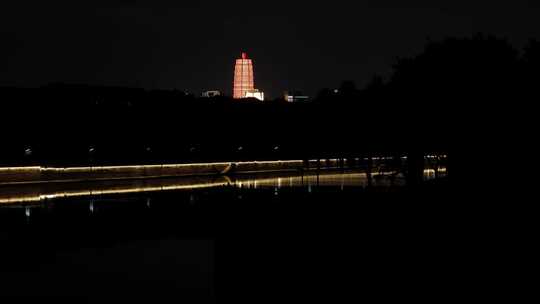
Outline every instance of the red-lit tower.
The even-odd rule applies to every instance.
[[[253,91],[254,89],[254,84],[253,67],[252,60],[247,58],[247,53],[242,52],[240,59],[236,59],[235,69],[234,73],[233,96],[236,99],[243,98],[246,96],[246,92]]]

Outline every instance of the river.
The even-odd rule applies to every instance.
[[[0,223],[2,241],[0,283],[3,293],[8,295],[71,296],[98,303],[113,299],[200,303],[215,303],[219,298],[251,299],[255,302],[274,297],[281,298],[290,291],[298,301],[306,293],[317,292],[336,301],[358,295],[360,291],[374,295],[390,287],[397,292],[416,292],[418,288],[439,291],[447,287],[434,279],[445,280],[457,261],[452,258],[455,248],[446,248],[452,240],[451,213],[443,213],[447,205],[439,187],[445,184],[445,169],[437,171],[425,170],[426,189],[412,191],[407,187],[401,174],[382,172],[369,176],[358,170],[328,170],[319,174],[291,172],[205,177],[30,185],[3,187],[1,192]]]

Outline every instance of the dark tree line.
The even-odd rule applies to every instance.
[[[423,53],[413,58],[398,59],[390,78],[386,80],[376,76],[365,88],[357,89],[353,82],[344,82],[338,91],[324,89],[311,103],[262,102],[251,100],[235,101],[228,97],[198,98],[176,90],[150,91],[139,89],[57,84],[34,89],[0,88],[3,141],[0,151],[1,165],[31,163],[54,164],[121,163],[201,160],[299,158],[354,155],[382,152],[421,153],[431,151],[451,152],[458,156],[476,151],[485,141],[494,150],[508,145],[504,138],[513,129],[506,126],[539,96],[536,89],[539,79],[540,46],[538,42],[532,40],[521,53],[505,40],[478,35],[471,38],[428,42]]]

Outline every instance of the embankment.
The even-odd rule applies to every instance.
[[[310,160],[306,161],[300,160],[257,161],[235,162],[205,163],[179,164],[144,165],[124,166],[69,167],[64,168],[35,166],[29,167],[8,167],[0,168],[0,185],[5,184],[56,182],[107,180],[189,176],[194,176],[215,175],[281,171],[301,170],[320,167],[321,169],[332,168],[336,168],[339,164],[338,159],[329,159],[321,162],[318,167],[317,160]]]

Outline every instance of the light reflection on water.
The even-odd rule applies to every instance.
[[[371,182],[366,172],[356,171],[339,171],[329,172],[321,171],[321,173],[309,172],[304,174],[296,173],[239,175],[231,177],[227,176],[188,177],[168,179],[157,179],[89,182],[83,183],[57,183],[33,185],[24,185],[4,187],[0,189],[0,204],[6,205],[27,204],[38,204],[44,201],[60,198],[73,197],[94,197],[104,195],[166,191],[190,190],[221,187],[235,187],[245,189],[273,189],[277,195],[281,188],[304,188],[311,192],[314,187],[338,187],[342,190],[346,187],[366,187],[370,182],[372,186],[401,186],[406,185],[402,173],[390,172],[379,172],[371,174]],[[424,170],[424,180],[432,179],[446,175],[446,168],[438,168],[437,170],[431,169]],[[150,206],[149,200],[146,206]]]

